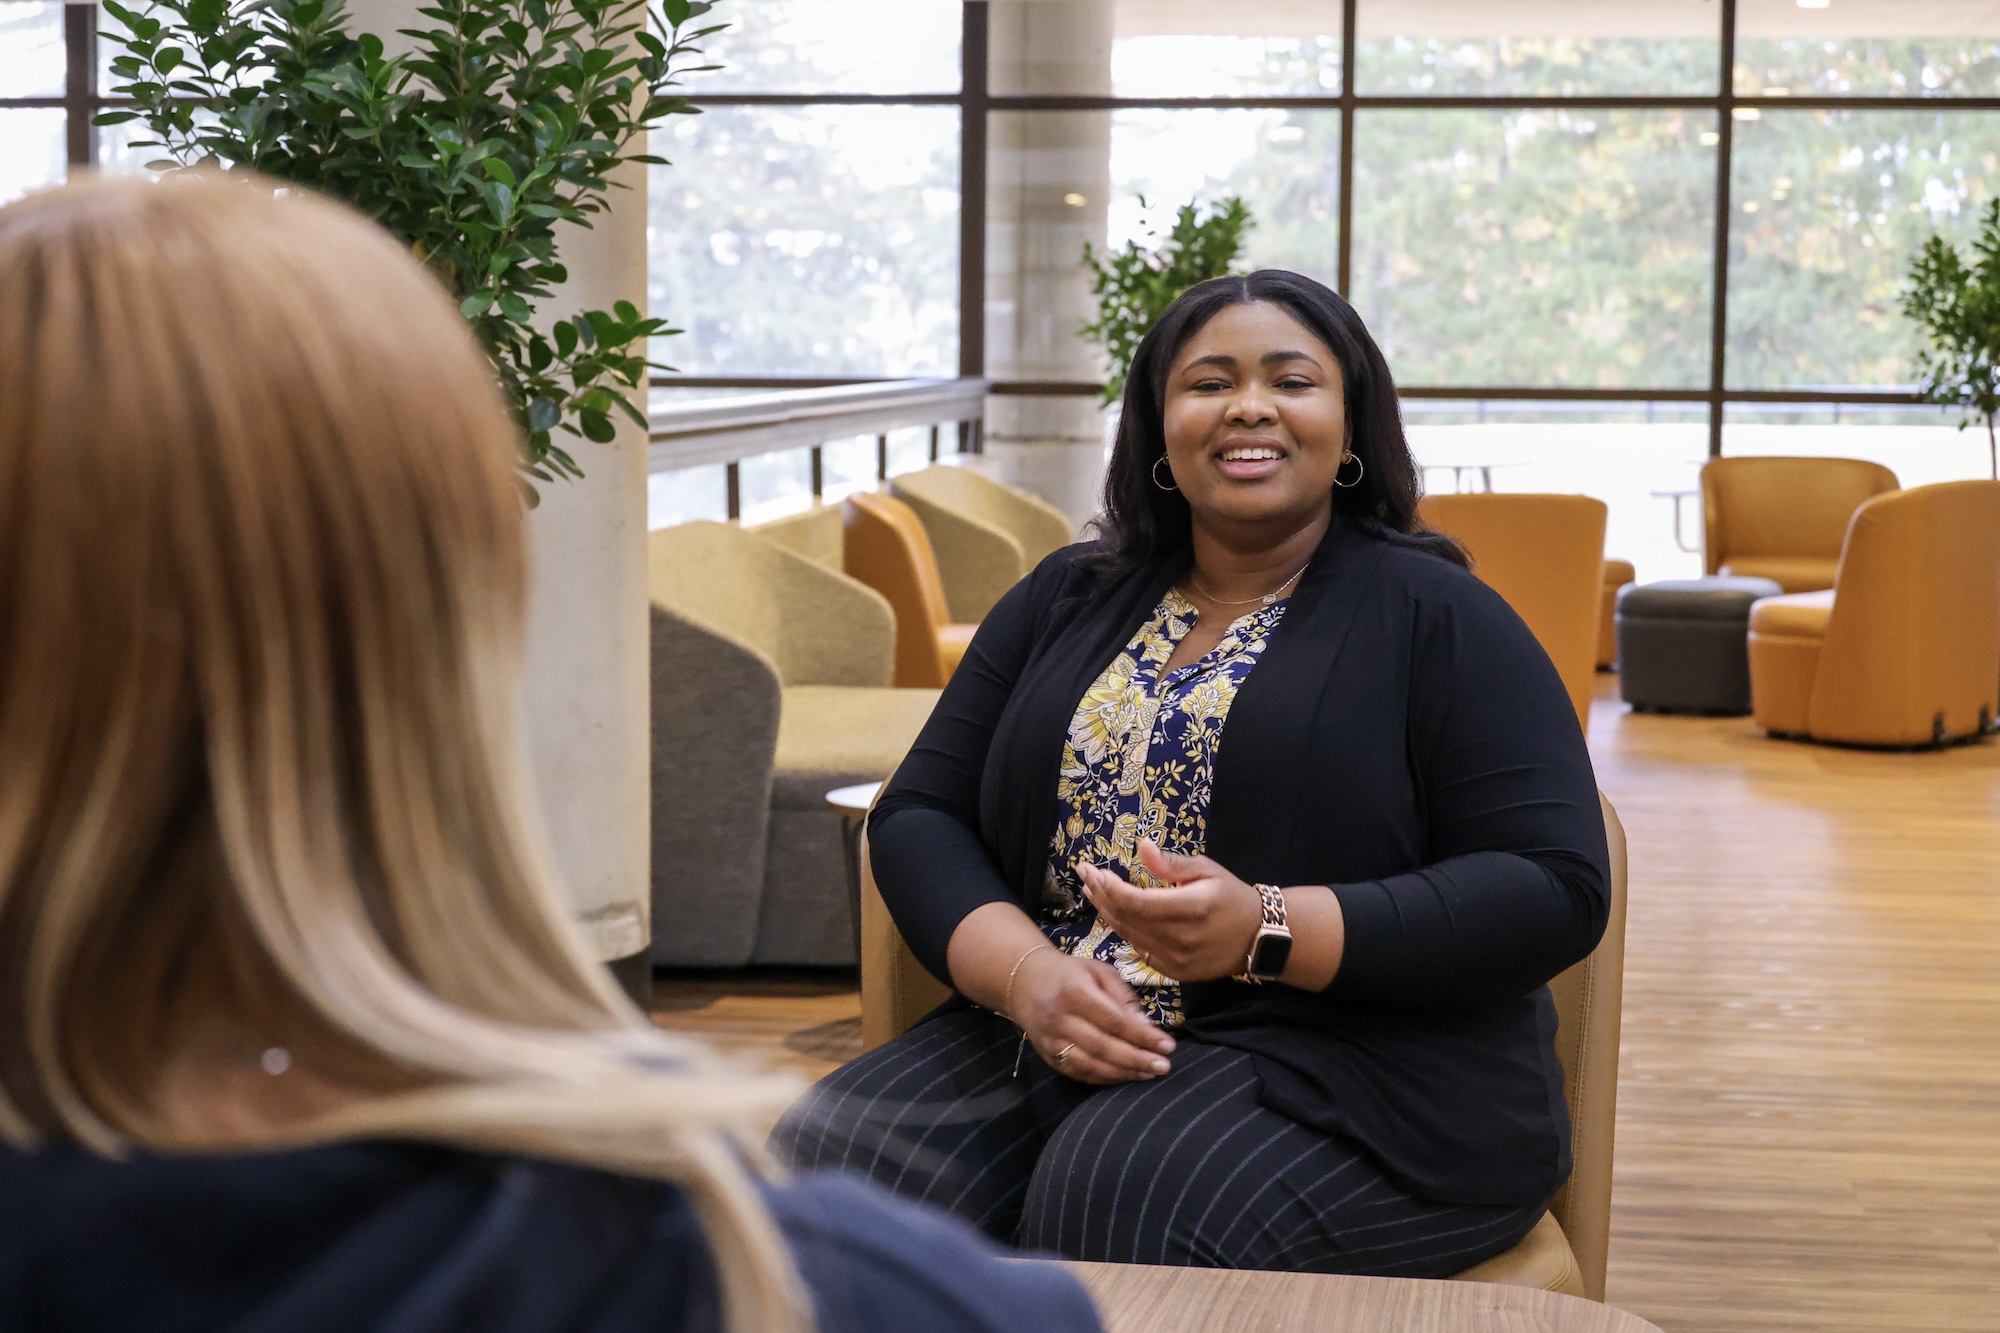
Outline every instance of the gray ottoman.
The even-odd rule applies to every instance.
[[[1751,577],[1712,577],[1628,586],[1620,591],[1615,605],[1621,696],[1637,711],[1741,716],[1752,712],[1746,632],[1751,605],[1761,598],[1780,595],[1784,589],[1773,580]]]

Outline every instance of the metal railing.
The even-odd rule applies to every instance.
[[[982,453],[984,404],[989,384],[980,378],[897,380],[796,389],[657,405],[650,410],[649,472],[658,473],[716,464],[726,464],[728,517],[741,518],[740,462],[747,458],[808,447],[811,452],[811,492],[815,503],[823,496],[824,447],[828,442],[875,436],[877,480],[886,480],[889,474],[889,436],[894,430],[929,427],[929,459],[936,461],[946,447],[945,427],[952,427],[951,452]],[[674,379],[655,380],[655,387],[673,387]]]

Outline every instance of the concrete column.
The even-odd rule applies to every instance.
[[[562,437],[587,474],[583,480],[542,485],[540,506],[531,513],[532,576],[522,704],[530,765],[554,856],[583,927],[600,957],[643,975],[650,936],[650,709],[648,607],[646,588],[646,439],[644,430],[616,417],[620,434],[608,446]],[[591,230],[564,227],[558,245],[571,279],[537,311],[546,320],[624,300],[646,308],[646,168],[629,163],[619,178],[631,188],[611,191],[611,211],[595,216]],[[421,0],[349,0],[350,31],[376,33],[391,53],[411,47],[395,30],[432,24],[416,11]]]
[[[1103,249],[1110,190],[1111,115],[1107,112],[997,113],[990,122],[986,329],[989,377],[1083,382],[1103,378],[1102,357],[1076,335],[1077,327],[1095,316],[1095,302],[1081,256],[1085,241]],[[1097,513],[1104,458],[1105,418],[1093,397],[989,397],[984,471],[1046,498],[1080,524]],[[1111,0],[1012,0],[992,5],[990,37],[991,87],[1003,93],[1109,94],[1113,19]]]
[[[567,437],[563,442],[585,471],[583,480],[542,485],[540,505],[530,514],[533,572],[523,695],[531,764],[554,854],[582,924],[605,960],[643,959],[651,939],[649,606],[647,592],[647,439],[645,430],[620,417],[617,438],[607,446]],[[624,300],[646,308],[646,167],[628,163],[617,175],[631,188],[614,191],[611,211],[596,216],[589,231],[566,226],[558,244],[570,278],[544,305],[542,314],[555,317]]]

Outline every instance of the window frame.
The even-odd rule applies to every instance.
[[[1709,456],[1721,456],[1725,408],[1732,404],[1922,404],[1910,389],[1759,389],[1727,387],[1727,332],[1734,125],[1739,110],[1774,108],[1911,110],[1945,103],[1955,110],[2000,112],[2000,97],[1930,96],[1748,96],[1735,92],[1737,1],[1720,0],[1718,68],[1714,92],[1653,95],[1394,95],[1356,93],[1357,0],[1342,0],[1341,90],[1330,95],[1174,97],[993,94],[988,83],[989,0],[966,0],[962,5],[961,86],[957,92],[903,95],[738,93],[695,95],[705,105],[770,105],[855,104],[956,106],[962,114],[959,319],[961,376],[983,377],[988,113],[1009,112],[1206,108],[1333,110],[1341,116],[1336,290],[1349,292],[1352,278],[1354,130],[1358,110],[1537,109],[1674,110],[1711,115],[1717,139],[1708,384],[1704,387],[1556,388],[1500,384],[1475,386],[1399,384],[1403,398],[1483,402],[1674,403],[1706,405]],[[771,376],[669,376],[655,381],[693,387],[804,387],[866,380]],[[1002,380],[991,385],[994,394],[1026,396],[1094,396],[1102,389],[1097,383]]]
[[[0,110],[59,109],[66,113],[66,165],[71,168],[95,166],[98,139],[92,120],[108,104],[99,96],[97,84],[97,4],[69,3],[63,3],[65,68],[64,92],[54,96],[0,97]]]
[[[1227,96],[1175,98],[992,93],[988,80],[990,0],[963,0],[961,7],[961,82],[955,93],[697,93],[692,100],[711,106],[903,105],[955,107],[961,119],[958,318],[960,377],[983,379],[989,113],[1204,108],[1331,110],[1339,112],[1341,133],[1336,288],[1346,294],[1352,277],[1354,136],[1357,111],[1368,109],[1592,109],[1675,110],[1712,115],[1717,139],[1710,324],[1710,372],[1706,387],[1593,389],[1499,384],[1473,386],[1399,385],[1403,398],[1487,402],[1701,403],[1707,407],[1709,455],[1720,456],[1726,406],[1734,404],[1922,404],[1911,389],[1760,389],[1727,387],[1727,333],[1734,128],[1739,111],[1774,109],[1912,110],[1941,104],[1960,111],[2000,112],[2000,96],[1740,96],[1735,90],[1737,0],[1719,0],[1719,68],[1715,93],[1651,95],[1362,95],[1355,91],[1358,0],[1342,0],[1341,90],[1335,95]],[[97,5],[64,4],[66,79],[61,97],[0,98],[0,109],[59,108],[67,113],[67,160],[70,167],[94,167],[98,151],[95,114],[115,103],[98,91]],[[655,386],[785,388],[875,382],[886,377],[718,376],[654,376]],[[991,393],[1020,396],[1095,396],[1102,387],[1096,383],[1005,380],[992,383]]]

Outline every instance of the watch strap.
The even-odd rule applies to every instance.
[[[1277,934],[1290,938],[1287,909],[1282,889],[1275,885],[1259,883],[1252,886],[1260,897],[1260,922],[1258,932],[1253,938],[1250,951],[1245,960],[1245,970],[1233,979],[1254,984],[1262,984],[1267,978],[1251,971],[1260,942],[1268,935]]]

